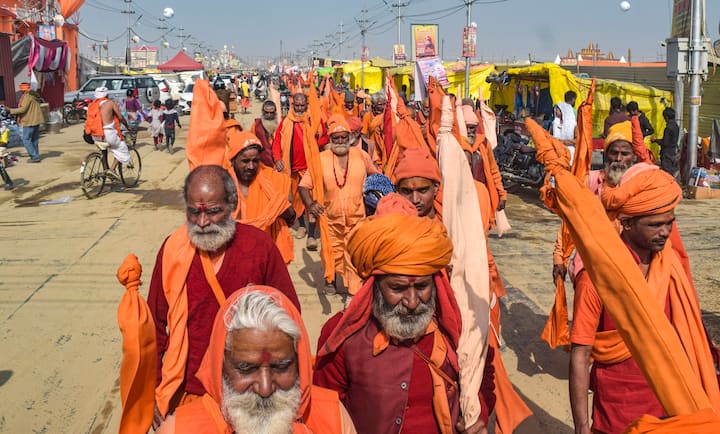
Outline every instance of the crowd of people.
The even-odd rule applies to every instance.
[[[488,242],[489,230],[508,225],[504,214],[507,196],[492,150],[497,144],[495,117],[482,101],[455,98],[431,78],[426,99],[419,104],[406,103],[406,88],[399,93],[391,82],[380,92],[348,91],[328,77],[315,78],[311,73],[282,77],[292,96],[287,116],[280,117],[279,90],[271,84],[260,115],[247,130],[229,115],[218,85],[202,80],[196,82],[186,150],[190,171],[182,188],[187,220],[165,240],[157,255],[147,300],[136,300],[147,315],[121,305],[124,358],[121,373],[123,404],[121,432],[146,432],[152,424],[158,433],[486,433],[493,413],[497,432],[512,432],[531,412],[510,383],[500,355],[500,299],[506,292]],[[647,128],[630,102],[631,115],[614,115],[605,135],[605,169],[589,172],[592,136],[587,126],[593,91],[575,114],[577,95],[567,95],[552,135],[528,119],[538,158],[555,180],[545,191],[546,202],[564,221],[553,256],[555,282],[569,278],[575,289],[572,326],[565,341],[570,347],[569,384],[573,418],[577,433],[649,432],[648,427],[669,426],[670,432],[712,432],[720,427],[720,398],[713,344],[704,329],[688,261],[673,213],[683,194],[672,177],[653,163],[642,137]],[[299,299],[287,267],[294,259],[294,239],[305,239],[305,249],[320,251],[324,281],[317,286],[327,295],[344,294],[346,305],[322,326],[315,355],[311,353]],[[125,276],[138,266],[125,262],[117,276]],[[593,390],[592,415],[588,411],[588,390]],[[578,249],[573,257],[567,250],[568,243]]]

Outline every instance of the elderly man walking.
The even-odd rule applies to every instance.
[[[299,191],[304,203],[310,214],[317,218],[324,213],[327,217],[331,246],[323,245],[322,249],[326,252],[331,249],[334,262],[335,272],[342,275],[344,286],[352,296],[360,289],[361,282],[351,263],[347,248],[348,236],[359,220],[366,216],[363,199],[363,186],[367,176],[379,172],[365,152],[358,148],[350,146],[350,127],[342,114],[335,114],[328,121],[328,130],[330,138],[330,149],[320,152],[320,160],[322,179],[313,179],[310,171],[305,174],[299,185]],[[321,183],[324,191],[324,200],[319,204],[311,193],[315,183]],[[335,281],[326,281],[325,294],[334,294],[337,290]]]
[[[208,348],[197,375],[207,391],[200,399],[181,407],[159,427],[157,434],[188,433],[237,433],[298,434],[308,433],[323,434],[355,434],[354,426],[336,392],[312,385],[312,359],[306,330],[299,312],[284,294],[270,287],[253,285],[237,291],[228,298],[216,315]]]
[[[474,426],[464,427],[460,413],[457,348],[462,329],[461,314],[451,287],[443,273],[452,256],[452,245],[441,223],[431,219],[418,217],[410,204],[395,195],[382,198],[376,214],[360,224],[350,237],[348,247],[353,263],[361,277],[367,280],[345,311],[334,316],[323,327],[319,341],[314,383],[337,391],[348,410],[359,433],[485,433],[489,407],[482,398],[492,389],[492,378],[484,378],[480,401],[483,412]]]
[[[195,167],[187,177],[183,190],[187,221],[165,240],[158,254],[148,294],[148,302],[156,327],[158,366],[156,396],[157,413],[155,423],[173,412],[177,405],[190,402],[208,391],[195,375],[210,340],[212,320],[227,296],[249,284],[267,284],[278,288],[300,310],[300,305],[283,258],[270,237],[261,230],[235,221],[233,214],[238,204],[238,193],[233,180],[226,170],[219,166],[207,165]]]

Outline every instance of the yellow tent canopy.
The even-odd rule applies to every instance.
[[[362,63],[359,59],[354,61],[340,65],[335,67],[335,79],[338,80],[344,77],[348,82],[350,89],[354,89],[361,86],[363,70]],[[364,69],[364,88],[368,88],[371,93],[377,92],[383,88],[383,70],[377,66],[372,66],[371,62],[365,62]]]

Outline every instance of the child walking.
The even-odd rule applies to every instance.
[[[150,134],[153,138],[153,140],[156,150],[159,148],[163,141],[163,133],[164,115],[164,111],[159,100],[155,100],[153,103],[153,107],[149,114],[150,118],[150,123],[149,130]]]
[[[164,127],[166,143],[166,147],[169,153],[173,154],[173,146],[175,142],[175,124],[177,123],[178,128],[182,128],[179,120],[179,116],[176,110],[175,110],[173,101],[169,100],[166,104],[166,109],[163,113],[164,119]]]

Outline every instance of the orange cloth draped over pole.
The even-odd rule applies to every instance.
[[[186,155],[190,170],[202,165],[219,165],[227,169],[227,162],[225,158],[226,147],[225,128],[225,121],[222,107],[208,80],[199,79],[195,81],[193,93],[193,109],[190,116],[190,124],[186,143]]]
[[[592,155],[592,108],[596,83],[593,78],[586,100],[579,106],[577,119],[578,137],[574,159],[570,172],[580,181],[584,181],[590,170]],[[558,276],[555,281],[555,300],[540,338],[547,343],[553,349],[562,345],[568,352],[570,343],[568,322],[569,318],[564,280],[562,276]],[[562,235],[562,253],[563,263],[566,267],[574,247],[567,225],[563,222],[561,227]],[[548,172],[545,179],[545,184],[541,189],[541,198],[545,201],[550,191],[550,176]]]
[[[324,203],[324,187],[322,167],[320,160],[318,145],[315,137],[321,126],[321,109],[315,86],[310,86],[308,94],[308,110],[310,115],[309,126],[304,129],[305,134],[304,143],[304,147],[307,165],[313,181],[312,198],[319,203]],[[318,217],[318,225],[320,230],[321,252],[321,258],[324,269],[324,277],[327,283],[335,281],[335,266],[329,227],[328,217],[323,214]],[[313,83],[313,72],[309,72],[308,82]]]
[[[74,14],[84,4],[85,0],[57,0],[60,6],[60,10],[61,14],[66,20]]]
[[[120,387],[122,410],[118,433],[123,434],[134,434],[148,431],[152,423],[155,400],[155,387],[157,371],[157,363],[155,325],[149,307],[138,291],[142,269],[135,254],[129,254],[118,269],[117,274],[118,281],[127,288],[121,300],[117,312],[117,321],[122,334],[122,349],[123,355],[120,368]]]
[[[566,170],[569,164],[569,150],[531,119],[526,119],[526,125],[536,145],[538,159],[555,178],[556,187],[553,192],[548,192],[546,199],[567,225],[581,257],[592,258],[592,263],[584,264],[605,308],[611,316],[621,336],[658,399],[669,416],[688,415],[712,408],[716,413],[719,407],[717,377],[714,381],[714,390],[704,388],[702,383],[711,384],[713,380],[692,368],[708,362],[694,357],[694,364],[690,361],[687,353],[696,348],[685,348],[661,306],[646,301],[652,298],[648,283],[609,219],[602,205],[580,180]],[[715,423],[720,420],[715,412],[712,419]]]

